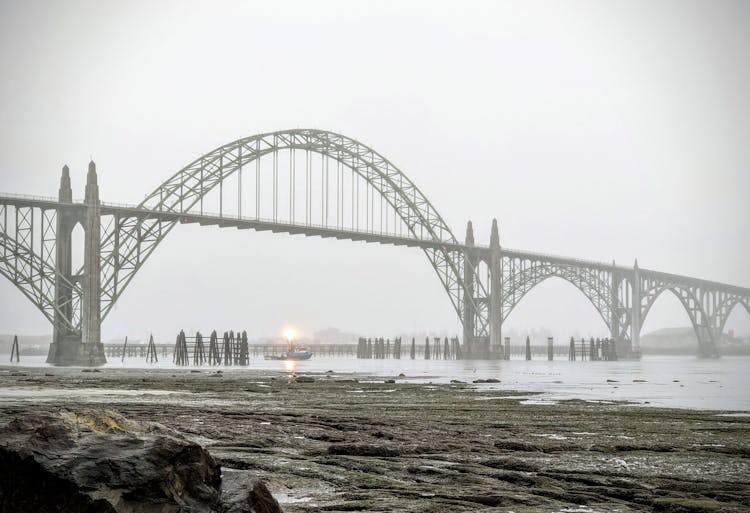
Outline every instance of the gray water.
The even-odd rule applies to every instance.
[[[497,378],[501,383],[472,385],[483,390],[517,390],[543,393],[539,396],[530,396],[528,400],[534,403],[554,402],[565,399],[579,399],[597,401],[627,400],[641,405],[699,409],[750,411],[750,356],[729,356],[714,360],[699,359],[692,356],[647,356],[637,361],[600,362],[556,360],[512,360],[508,361],[490,360],[364,360],[352,358],[336,358],[314,357],[308,361],[293,362],[251,359],[249,367],[215,367],[226,372],[239,373],[253,371],[271,375],[282,373],[322,373],[333,371],[334,377],[383,378],[396,378],[398,382],[419,383],[449,383],[452,379],[470,383],[477,379]],[[169,356],[156,364],[146,364],[145,359],[132,357],[123,362],[113,357],[103,368],[123,369],[176,369]],[[23,356],[19,366],[45,367],[44,356]],[[18,396],[19,391],[0,390],[0,396]],[[205,364],[202,369],[208,373],[213,368]],[[8,363],[9,355],[2,355],[3,360]]]

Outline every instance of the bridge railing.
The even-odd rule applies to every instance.
[[[59,202],[58,198],[52,197],[35,195],[21,194],[10,193],[0,192],[0,199],[4,198],[15,199],[36,201],[51,202]]]

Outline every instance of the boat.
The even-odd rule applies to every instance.
[[[292,360],[296,361],[303,360],[309,360],[314,354],[301,347],[297,347],[299,348],[294,348],[289,351],[285,352],[280,355],[266,355],[265,358],[267,360]]]
[[[285,354],[286,357],[283,359],[290,360],[309,360],[314,354],[310,352],[301,347],[293,350]]]

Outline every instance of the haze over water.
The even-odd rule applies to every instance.
[[[257,370],[263,375],[323,373],[330,370],[334,373],[330,379],[348,377],[381,379],[394,377],[398,382],[421,383],[449,383],[452,379],[470,383],[477,379],[497,378],[501,383],[477,384],[476,388],[541,392],[542,396],[530,396],[531,402],[577,399],[598,401],[625,400],[648,406],[719,410],[750,411],[750,371],[750,356],[729,356],[718,359],[699,359],[693,356],[646,355],[639,361],[598,362],[536,359],[531,361],[517,359],[508,361],[494,360],[440,360],[408,359],[394,360],[314,357],[308,361],[274,361],[252,358],[249,367],[197,366],[203,372],[246,372],[250,381],[258,377]],[[143,358],[127,357],[124,363],[116,358],[110,358],[103,371],[118,369],[170,369],[193,370],[197,367],[176,367],[170,357],[161,358],[157,364],[147,364]],[[19,366],[44,366],[45,356],[24,356]],[[0,401],[19,397],[15,392],[0,389]],[[28,397],[38,401],[40,396],[36,393]],[[70,368],[69,372],[79,372],[78,368]]]

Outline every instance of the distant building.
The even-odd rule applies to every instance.
[[[641,346],[644,354],[652,353],[695,354],[698,348],[698,344],[693,327],[677,327],[660,329],[641,336]],[[750,337],[740,338],[735,337],[733,331],[723,334],[718,342],[719,351],[724,354],[741,354],[750,353]]]

